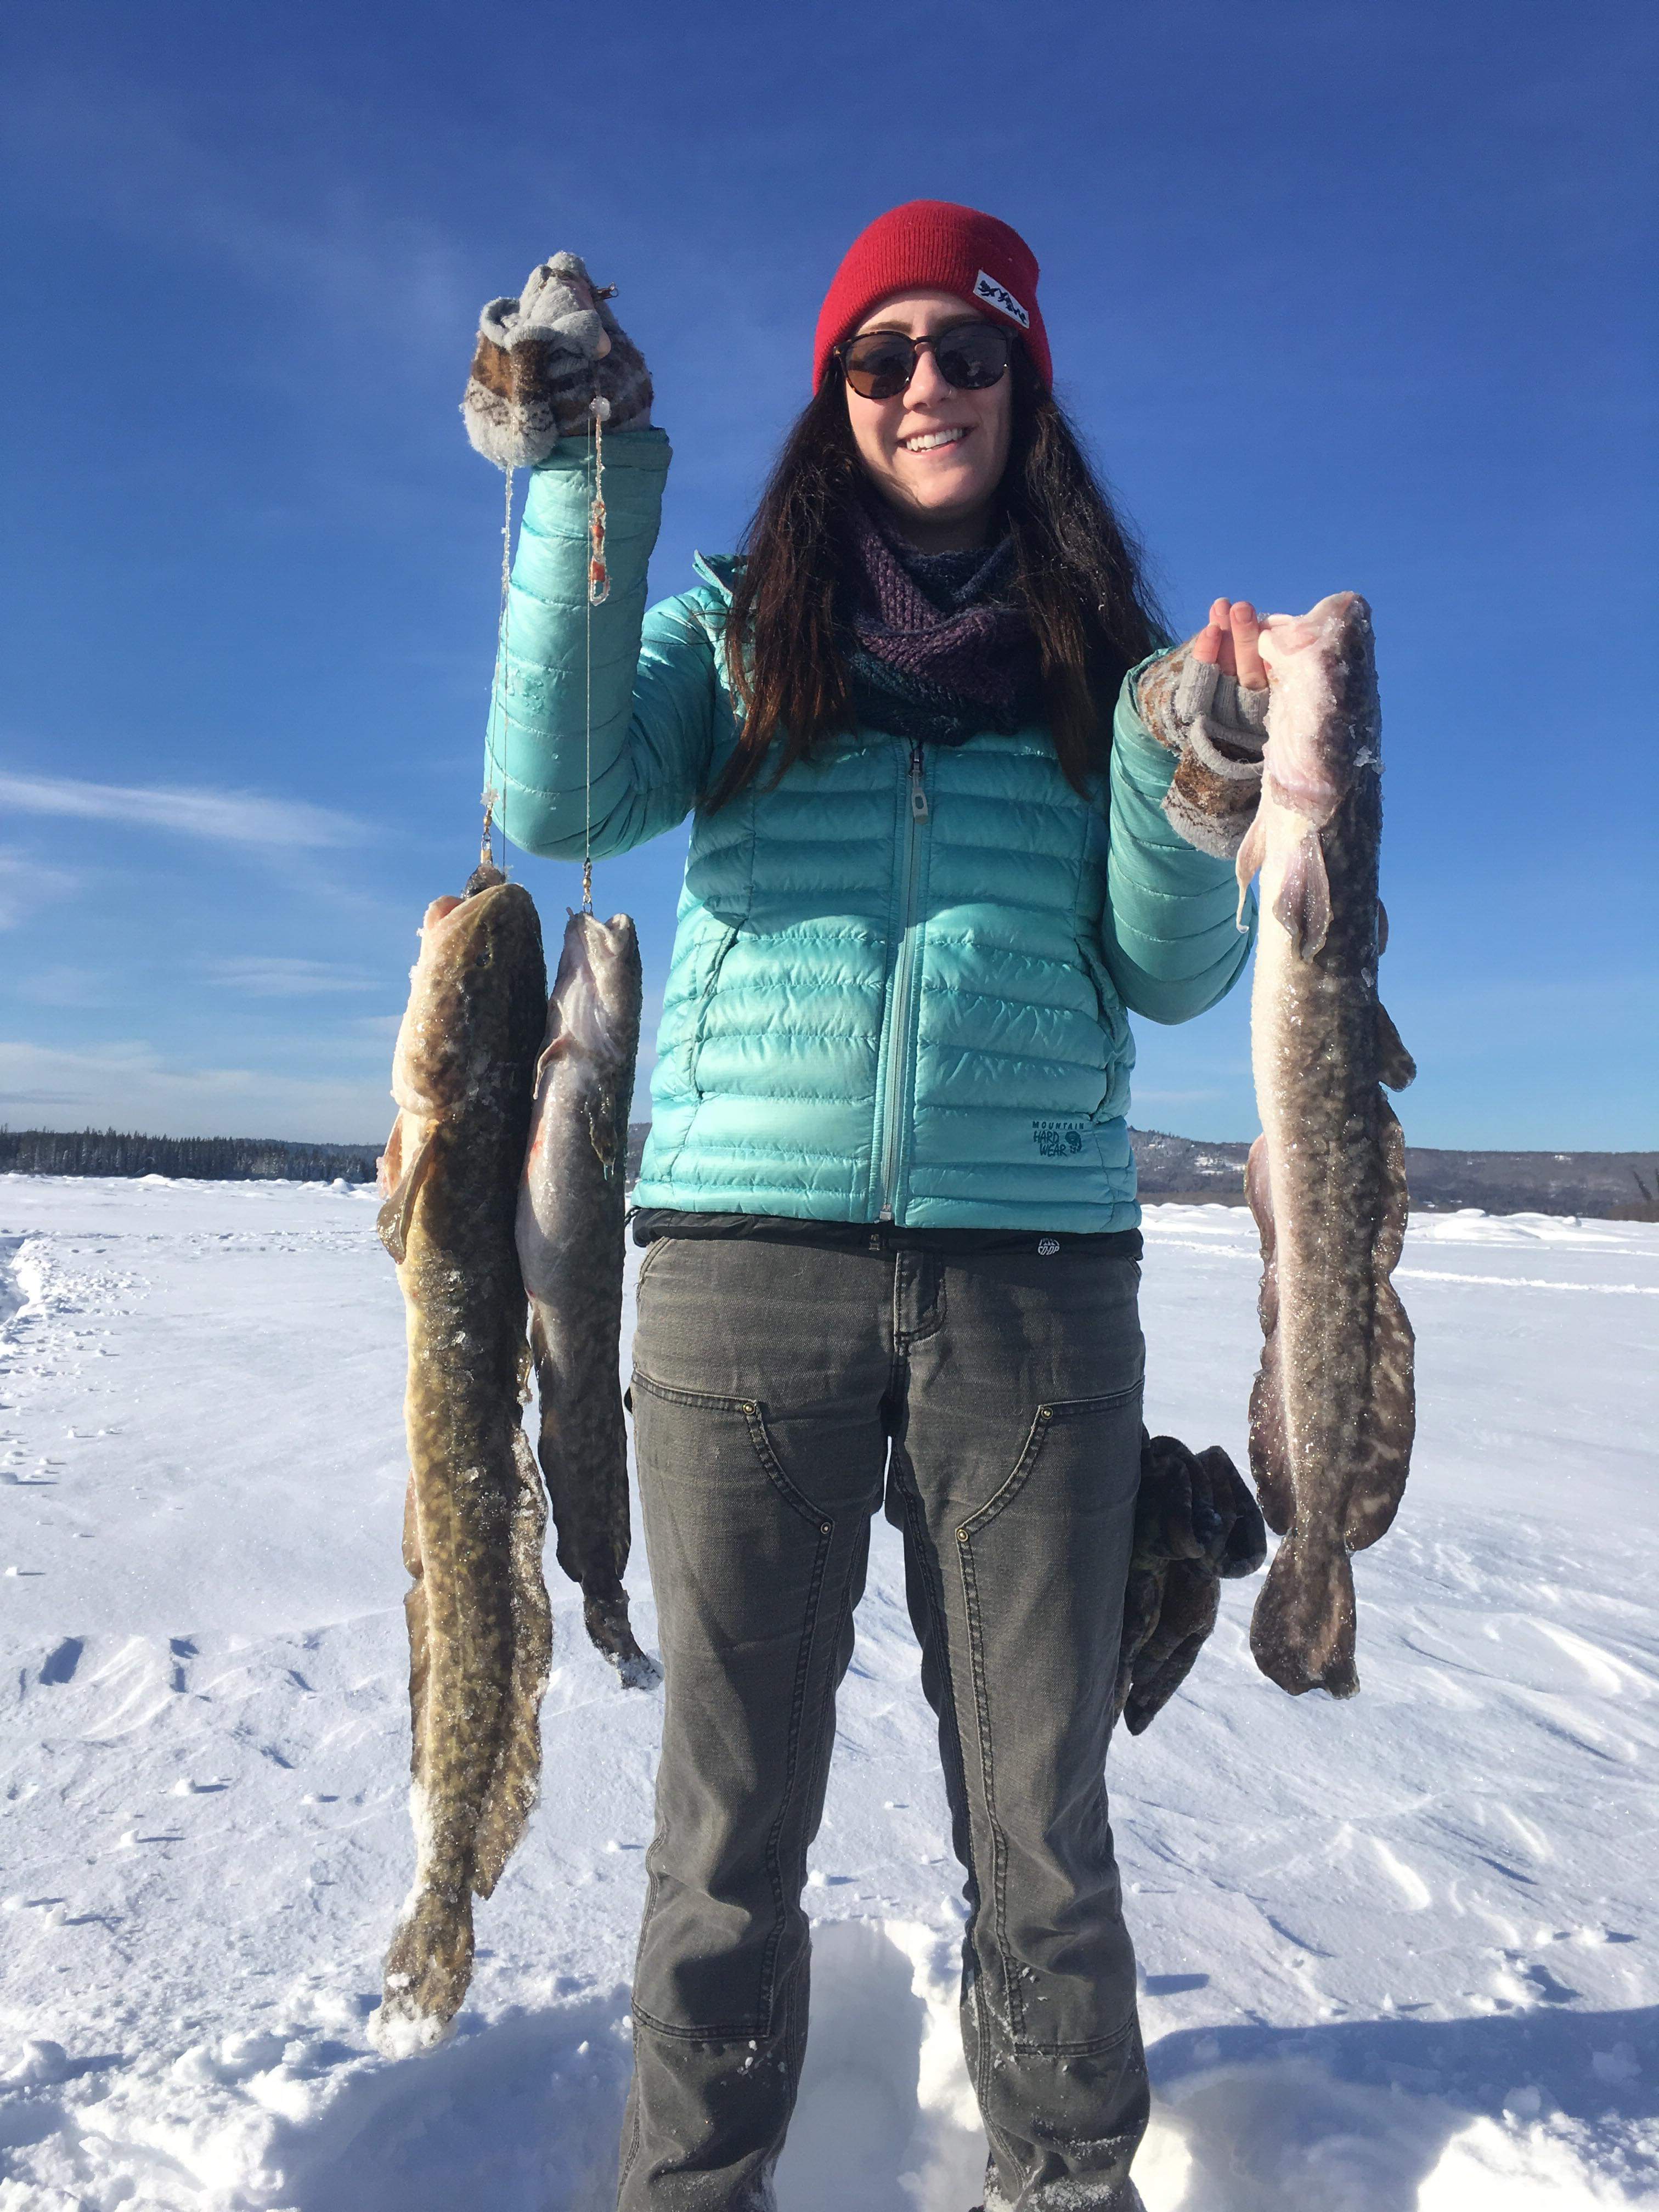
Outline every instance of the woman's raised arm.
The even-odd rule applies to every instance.
[[[673,826],[690,811],[707,780],[717,693],[712,641],[679,600],[645,614],[647,565],[659,529],[662,487],[672,455],[665,434],[650,426],[651,381],[644,363],[576,255],[561,252],[537,268],[519,298],[494,301],[484,310],[462,411],[471,442],[499,466],[532,469],[508,596],[486,739],[486,789],[495,795],[495,820],[515,845],[545,856],[574,860],[623,850]],[[597,397],[610,404],[602,443],[610,594],[598,605],[588,605],[589,509],[597,477],[591,403]]]

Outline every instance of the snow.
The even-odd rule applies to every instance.
[[[582,1636],[578,1595],[558,1575],[543,1803],[494,1900],[478,1907],[478,1973],[453,2039],[428,2054],[389,2062],[368,2041],[381,1953],[410,1871],[400,1561],[402,1313],[365,1188],[0,1177],[0,1627],[5,1644],[0,2025],[0,2212],[140,2207],[280,2212],[609,2212],[628,2063],[627,1984],[642,1893],[659,1699],[624,1690]],[[1225,1587],[1221,1624],[1188,1686],[1145,1737],[1116,1741],[1109,1775],[1157,2100],[1137,2173],[1151,2212],[1548,2212],[1659,2202],[1659,1967],[1653,1957],[1659,1660],[1652,1496],[1659,1429],[1659,1226],[1462,1212],[1414,1225],[1399,1277],[1419,1338],[1421,1439],[1400,1524],[1359,1561],[1361,1698],[1287,1699],[1254,1670],[1244,1637],[1255,1583]],[[891,1531],[879,1520],[824,1826],[814,1854],[815,1990],[808,2080],[780,2180],[782,2212],[967,2212],[983,2161],[953,2013],[963,1912]],[[1248,1215],[1220,1205],[1149,1209],[1145,1293],[1152,1423],[1243,1456],[1256,1273]],[[642,1643],[655,1644],[648,1581],[640,1556],[630,1577]]]

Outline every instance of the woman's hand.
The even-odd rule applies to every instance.
[[[1163,808],[1185,842],[1218,858],[1234,858],[1256,810],[1262,773],[1268,706],[1267,678],[1260,650],[1261,623],[1250,602],[1213,601],[1208,624],[1184,645],[1155,659],[1138,679],[1137,701],[1150,735],[1178,757]]]
[[[474,448],[503,468],[535,465],[547,458],[561,438],[589,437],[594,428],[591,406],[596,397],[607,403],[606,430],[629,431],[649,427],[653,386],[644,362],[607,305],[611,288],[595,288],[580,256],[561,252],[532,270],[521,295],[495,300],[483,311],[462,412]]]
[[[1261,624],[1253,605],[1247,601],[1232,602],[1219,597],[1212,602],[1208,624],[1192,640],[1191,653],[1199,662],[1218,665],[1222,674],[1233,678],[1246,690],[1266,690],[1268,680],[1259,647]]]

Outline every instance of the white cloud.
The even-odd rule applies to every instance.
[[[98,1009],[117,1003],[110,975],[105,970],[67,963],[52,963],[22,975],[15,984],[15,994],[20,1000],[58,1009]]]
[[[169,1061],[143,1042],[118,1042],[91,1053],[0,1040],[0,1123],[64,1128],[113,1127],[174,1137],[223,1135],[368,1143],[382,1141],[394,1111],[383,1073],[368,1079],[295,1078],[239,1067],[194,1067]]]
[[[78,887],[80,878],[74,872],[42,863],[13,849],[0,848],[0,929],[13,927],[23,921],[32,911],[50,898],[64,896]]]
[[[340,847],[359,842],[368,833],[364,826],[346,815],[307,803],[200,786],[122,786],[64,777],[19,775],[0,770],[0,806],[44,816],[105,821],[231,843],[283,848]]]
[[[281,998],[355,993],[384,988],[384,980],[329,963],[297,957],[251,956],[223,958],[209,963],[208,972],[214,983],[255,997]]]

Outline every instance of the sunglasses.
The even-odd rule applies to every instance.
[[[1009,369],[1012,335],[985,322],[970,322],[941,333],[938,337],[912,337],[900,331],[879,331],[858,335],[833,349],[853,390],[870,400],[887,400],[904,393],[912,380],[923,349],[931,349],[940,374],[954,389],[981,390],[994,386]]]

